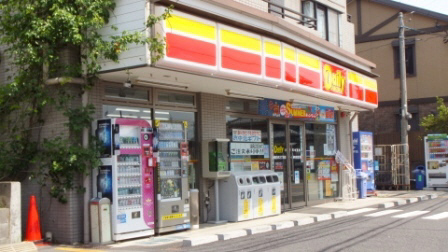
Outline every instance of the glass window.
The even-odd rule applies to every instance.
[[[158,102],[161,103],[168,103],[187,106],[194,106],[194,95],[192,94],[187,94],[168,92],[158,92]]]
[[[108,118],[129,118],[142,119],[151,120],[152,116],[151,109],[147,108],[132,107],[117,105],[103,105],[103,117]]]
[[[328,41],[333,44],[339,46],[339,16],[337,12],[333,10],[329,9],[328,10]]]
[[[324,7],[320,6],[318,6],[316,11],[317,17],[317,30],[322,38],[327,40],[327,25],[326,10]]]
[[[337,197],[338,193],[339,170],[335,161],[336,143],[336,129],[335,125],[329,124],[306,124],[306,165],[308,181],[309,192],[308,196],[310,200],[314,200]]]
[[[105,97],[108,98],[115,98],[132,100],[141,101],[149,101],[150,93],[149,95],[149,90],[134,88],[128,88],[116,86],[106,86],[105,91]]]
[[[302,6],[303,10],[303,14],[309,17],[314,18],[315,18],[314,3],[315,2],[309,1],[305,1]],[[314,23],[310,23],[306,26],[310,27]],[[309,21],[309,19],[305,18],[305,22]]]
[[[228,98],[226,106],[226,110],[236,112],[246,113],[257,114],[258,112],[258,101],[254,100],[250,100],[238,99]]]
[[[164,121],[181,122],[187,121],[187,133],[186,137],[188,142],[188,149],[190,157],[188,164],[188,170],[189,182],[190,188],[198,188],[199,169],[198,162],[198,156],[199,156],[196,139],[196,138],[195,112],[189,112],[166,110],[155,110],[154,115],[154,120],[160,120],[162,124]]]
[[[411,42],[408,43],[410,44],[405,45],[405,67],[407,76],[411,77],[416,75],[416,65],[415,50],[415,46],[416,45]],[[400,63],[399,46],[394,46],[394,51],[395,71],[395,78],[399,78],[400,76]]]
[[[245,171],[266,170],[270,169],[270,160],[268,133],[268,123],[266,119],[250,118],[245,118],[233,116],[226,116],[227,128],[227,138],[232,140],[233,134],[233,130],[253,130],[254,135],[261,136],[261,142],[251,142],[248,139],[246,142],[240,141],[232,141],[230,144],[241,143],[240,146],[244,146],[246,143],[250,148],[250,143],[254,143],[256,145],[257,151],[262,152],[259,154],[248,154],[242,153],[239,155],[230,155],[230,171]],[[242,134],[246,133],[247,131],[243,132]]]

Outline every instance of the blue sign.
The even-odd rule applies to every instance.
[[[301,119],[310,121],[325,122],[335,122],[335,112],[333,107],[326,106],[308,105],[298,104],[285,101],[270,99],[264,99],[259,101],[259,114],[265,116],[275,117],[282,118],[290,118]]]

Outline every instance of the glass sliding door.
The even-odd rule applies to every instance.
[[[272,161],[273,169],[278,175],[280,180],[283,180],[283,189],[281,192],[281,200],[282,208],[289,208],[290,202],[288,192],[289,184],[287,152],[287,137],[286,124],[274,123],[272,125],[272,148],[273,152]]]
[[[305,188],[306,188],[304,176],[304,166],[303,143],[303,132],[302,134],[303,127],[300,125],[293,125],[289,124],[289,165],[290,182],[291,206],[292,208],[304,206],[305,204]]]

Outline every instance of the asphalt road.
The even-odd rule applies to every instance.
[[[383,210],[377,210],[356,215],[309,225],[281,230],[213,243],[190,248],[183,248],[175,247],[163,249],[165,251],[193,251],[197,252],[206,251],[218,252],[231,251],[252,251],[256,252],[267,251],[281,252],[286,251],[392,251],[429,251],[433,252],[440,251],[448,251],[448,193],[435,199]]]

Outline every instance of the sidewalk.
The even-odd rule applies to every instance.
[[[354,201],[334,202],[313,206],[287,212],[277,216],[263,218],[247,221],[217,225],[213,224],[201,224],[199,229],[180,232],[153,237],[120,242],[109,245],[95,246],[82,246],[85,248],[105,250],[137,251],[147,249],[155,249],[163,247],[169,247],[194,246],[214,242],[220,240],[225,240],[275,230],[297,226],[305,225],[313,223],[357,214],[361,213],[394,206],[418,202],[420,200],[430,199],[439,196],[448,195],[443,191],[378,191],[378,196],[364,199],[358,199]],[[38,249],[44,251],[58,250],[69,250],[63,248],[74,248],[65,246],[53,247],[47,248]]]

